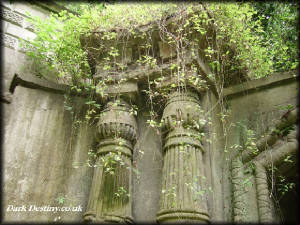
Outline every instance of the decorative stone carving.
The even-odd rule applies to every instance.
[[[16,48],[18,42],[17,38],[14,37],[10,35],[6,34],[4,34],[3,37],[3,42],[5,46],[10,47],[14,49]]]
[[[35,32],[35,28],[34,24],[30,23],[32,22],[27,22],[27,20],[24,25],[24,28],[32,32]]]
[[[207,209],[206,188],[202,154],[204,150],[202,146],[200,133],[203,129],[203,124],[201,125],[200,121],[203,114],[199,104],[198,95],[192,92],[186,90],[183,92],[175,91],[170,96],[162,116],[164,136],[164,162],[163,171],[162,190],[160,204],[160,210],[157,215],[157,220],[159,223],[170,222],[208,222],[210,220]]]
[[[2,10],[2,18],[10,22],[20,26],[22,27],[24,19],[24,17],[16,13],[11,10],[4,8]]]
[[[136,142],[136,135],[137,125],[134,117],[130,112],[130,107],[126,102],[122,101],[112,101],[107,104],[105,109],[101,112],[98,125],[98,132],[96,137],[99,143],[99,146],[97,152],[97,161],[94,173],[93,181],[86,213],[84,215],[84,220],[96,222],[111,222],[132,223],[132,202],[131,198],[132,188],[131,184],[132,180],[132,174],[131,170],[132,164],[132,155],[133,147]]]

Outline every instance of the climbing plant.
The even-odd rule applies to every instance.
[[[70,80],[72,84],[77,85],[82,78],[89,78],[93,75],[88,64],[88,57],[87,53],[80,44],[80,36],[104,30],[107,39],[116,39],[116,30],[129,31],[128,35],[133,35],[137,27],[156,21],[161,24],[169,16],[180,12],[185,21],[178,24],[177,32],[180,36],[180,42],[194,42],[195,40],[187,39],[187,33],[192,31],[187,29],[191,23],[193,30],[202,34],[206,33],[206,24],[211,23],[215,29],[215,44],[210,39],[206,51],[207,57],[211,59],[210,65],[217,76],[223,75],[238,71],[247,73],[249,78],[256,78],[265,76],[276,70],[294,69],[298,65],[297,54],[297,31],[299,27],[296,22],[297,15],[292,4],[278,3],[258,3],[254,4],[246,3],[204,3],[206,12],[196,12],[190,17],[185,16],[186,12],[191,13],[199,3],[170,3],[166,4],[152,3],[123,3],[115,4],[91,3],[87,4],[69,3],[69,7],[75,9],[77,16],[64,10],[58,14],[53,14],[47,19],[43,20],[38,17],[31,17],[30,21],[35,25],[37,37],[31,44],[33,48],[29,48],[28,55],[44,63],[45,69],[50,70],[55,70],[58,77]],[[169,35],[168,42],[176,42],[179,37],[169,32],[164,32]],[[145,55],[142,61],[150,60],[151,55]],[[269,7],[265,10],[261,10],[264,4]],[[284,28],[288,33],[280,32]],[[268,17],[269,25],[265,25]],[[117,56],[119,52],[111,53]],[[159,26],[162,31],[164,26]]]
[[[299,49],[298,42],[299,28],[299,3],[295,1],[285,2],[278,2],[252,2],[253,6],[256,11],[253,17],[254,20],[261,21],[261,25],[264,31],[260,35],[263,41],[262,43],[267,49],[267,54],[273,62],[273,66],[274,70],[278,71],[282,71],[291,69],[295,69],[299,63]]]
[[[227,120],[229,112],[224,105],[221,95],[224,87],[243,81],[267,76],[275,71],[289,70],[297,68],[299,63],[297,43],[298,39],[299,25],[295,22],[298,16],[294,7],[300,4],[235,2],[223,3],[212,2],[208,3],[187,2],[175,3],[125,3],[104,3],[66,3],[69,9],[73,10],[76,14],[66,11],[51,15],[46,19],[30,16],[30,22],[34,24],[37,37],[31,42],[22,42],[27,48],[27,55],[33,59],[39,66],[39,77],[53,72],[59,81],[69,84],[72,90],[78,93],[85,91],[89,93],[97,92],[103,99],[106,95],[105,90],[111,84],[117,86],[127,81],[127,77],[118,75],[127,70],[126,55],[126,49],[118,47],[127,45],[130,39],[138,40],[139,50],[139,57],[132,63],[142,68],[158,70],[165,61],[156,55],[153,45],[153,31],[142,28],[154,26],[158,31],[160,38],[175,52],[168,61],[170,74],[173,79],[168,88],[158,88],[166,80],[161,70],[161,76],[151,78],[147,75],[147,87],[143,91],[147,95],[150,117],[147,121],[149,126],[159,131],[162,126],[156,109],[162,106],[160,102],[154,100],[161,98],[165,101],[171,89],[176,89],[182,92],[186,89],[187,82],[197,88],[207,88],[207,84],[214,86],[219,97],[218,102],[221,109],[219,116],[222,123],[225,140],[225,153],[227,153],[226,136],[230,127]],[[90,167],[103,166],[105,174],[115,175],[115,164],[127,167],[126,163],[122,160],[119,154],[109,153],[99,159],[100,165],[95,162],[97,157],[93,150],[89,150],[86,166]],[[84,118],[88,121],[96,119],[100,106],[93,94],[89,94],[84,103],[89,107]],[[203,195],[207,190],[197,186],[198,179],[191,183],[185,183],[195,194],[195,200]],[[244,148],[256,152],[253,130],[248,130]],[[198,60],[201,57],[210,67],[206,77],[202,75]],[[168,190],[163,190],[173,201],[176,197],[176,186]],[[195,128],[210,122],[207,116],[201,120],[194,123]],[[122,187],[115,194],[118,198],[124,195],[128,195],[128,191]],[[130,114],[137,115],[137,106],[133,105]],[[104,76],[96,78],[96,70],[100,71]],[[65,109],[72,112],[71,104],[66,104]],[[247,178],[242,184],[246,186],[251,182]],[[199,133],[199,139],[204,140],[204,133]],[[92,44],[87,43],[93,41],[91,37],[96,37],[97,41]],[[283,193],[291,186],[282,186]],[[188,63],[188,52],[192,60]],[[75,162],[74,167],[82,166]],[[212,142],[207,137],[206,142]],[[241,145],[233,148],[240,149]],[[74,124],[81,124],[76,120]],[[116,135],[115,139],[120,138]]]
[[[139,40],[139,46],[141,53],[134,63],[142,67],[153,69],[164,63],[157,58],[153,48],[152,31],[141,31],[143,27],[154,26],[159,30],[160,38],[175,50],[174,57],[169,60],[171,77],[175,78],[169,89],[178,89],[185,90],[186,81],[201,89],[212,82],[220,96],[224,86],[237,83],[249,79],[253,79],[266,76],[275,71],[292,69],[296,68],[298,64],[296,43],[298,26],[295,20],[297,16],[293,7],[295,3],[288,4],[280,3],[261,3],[239,2],[219,3],[215,2],[207,3],[186,2],[154,3],[102,3],[92,2],[86,3],[58,3],[75,12],[63,11],[51,14],[47,19],[29,15],[29,20],[34,26],[36,37],[32,42],[22,42],[27,48],[27,55],[38,65],[39,77],[53,72],[59,81],[69,84],[74,92],[80,93],[84,91],[91,93],[95,92],[105,98],[105,89],[110,84],[119,85],[127,80],[127,78],[114,76],[127,68],[124,50],[119,48],[119,44],[126,45],[130,37]],[[144,91],[149,100],[150,117],[146,122],[158,132],[163,124],[154,108],[159,108],[162,104],[154,99],[161,98],[165,100],[168,96],[168,89],[158,90],[159,85],[166,80],[163,75],[154,79],[147,77],[148,86]],[[88,121],[94,121],[101,106],[94,98],[93,94],[88,94],[85,103],[88,107],[84,118]],[[187,52],[191,52],[192,58],[202,57],[209,66],[211,73],[206,77],[200,76],[199,65],[195,60],[187,67]],[[218,102],[221,107],[220,117],[225,137],[228,129],[226,123],[228,114],[221,97]],[[97,69],[106,74],[100,79],[95,79],[95,61],[99,60],[99,53],[93,55],[93,52],[103,52],[104,56],[100,56],[101,62]],[[99,39],[98,43],[89,48],[83,40],[94,35]],[[65,108],[72,113],[73,107],[66,102]],[[133,105],[132,112],[136,116],[138,108]],[[282,34],[281,29],[286,29],[288,34]],[[80,125],[76,117],[73,124]],[[175,18],[170,26],[168,19]],[[86,163],[91,167],[91,160]],[[206,124],[206,120],[199,122]],[[191,77],[187,74],[196,74]]]
[[[274,71],[293,69],[298,66],[297,51],[297,31],[299,27],[295,21],[297,16],[294,6],[300,7],[295,3],[253,3],[247,2],[231,3],[184,3],[124,3],[77,3],[62,3],[68,8],[72,10],[77,14],[66,11],[51,15],[46,20],[31,15],[29,21],[34,24],[37,37],[31,42],[22,42],[27,48],[27,55],[33,59],[39,66],[39,76],[53,72],[59,80],[72,86],[72,90],[79,93],[85,90],[95,92],[105,97],[105,89],[108,84],[118,85],[126,81],[126,77],[115,78],[115,74],[124,71],[126,67],[124,50],[117,47],[121,43],[125,46],[129,38],[140,39],[141,56],[133,63],[152,69],[163,63],[158,61],[153,49],[151,32],[142,32],[140,28],[148,25],[158,27],[161,39],[170,45],[175,51],[175,57],[170,60],[170,71],[175,80],[169,87],[173,88],[180,87],[184,88],[187,81],[198,87],[202,87],[211,82],[215,86],[220,96],[224,86],[236,83],[245,80],[267,76]],[[144,91],[149,96],[150,118],[147,123],[152,127],[161,127],[161,122],[156,122],[157,114],[154,110],[154,98],[159,97],[167,98],[166,92],[154,90],[166,78],[162,76],[152,80],[148,77],[148,89]],[[197,75],[187,77],[188,73],[200,72],[199,65],[194,61],[187,67],[186,53],[191,51],[192,57],[203,57],[210,67],[211,73],[206,77]],[[93,51],[106,53],[99,68],[106,75],[96,81],[94,64],[98,56],[93,55]],[[100,107],[91,94],[85,101],[89,108],[85,117],[89,121]],[[102,43],[91,47],[85,47],[83,43],[84,38],[97,34]],[[220,99],[223,122],[225,124],[226,109]],[[170,28],[167,19],[176,18]],[[279,31],[286,30],[286,35]],[[73,109],[68,105],[67,110]]]
[[[184,90],[187,82],[191,83],[198,88],[202,88],[209,84],[215,86],[218,94],[221,95],[224,86],[233,84],[250,79],[254,79],[266,76],[275,71],[294,69],[298,66],[297,35],[300,26],[296,23],[297,13],[293,7],[300,4],[235,2],[223,3],[212,2],[208,3],[187,2],[153,3],[95,3],[63,3],[68,8],[75,12],[62,11],[57,14],[52,14],[46,19],[28,15],[35,28],[36,38],[31,42],[22,42],[27,48],[27,55],[39,65],[39,77],[49,73],[54,73],[57,79],[72,86],[72,90],[79,93],[85,90],[90,93],[94,91],[105,98],[105,88],[110,84],[118,85],[126,81],[127,77],[119,77],[115,75],[126,70],[126,54],[118,46],[127,44],[130,37],[139,40],[139,46],[141,53],[134,63],[144,68],[155,69],[164,62],[156,57],[153,47],[152,33],[151,29],[144,32],[143,27],[154,26],[158,29],[160,38],[174,49],[174,57],[169,60],[171,77],[175,79],[170,85],[171,89],[177,88]],[[148,103],[150,111],[150,117],[147,123],[154,128],[160,128],[162,123],[154,109],[154,99],[159,97],[168,98],[167,90],[157,90],[159,86],[166,79],[163,75],[154,79],[147,77],[148,86],[144,91],[149,98]],[[85,116],[86,121],[95,118],[96,113],[101,107],[92,95],[88,95],[85,103],[89,108]],[[203,58],[210,67],[210,72],[207,77],[200,76],[199,62],[195,59],[187,66],[187,56],[188,51],[195,58]],[[218,102],[221,107],[220,119],[221,119],[225,136],[227,132],[226,117],[228,113],[225,108],[221,97]],[[87,47],[83,41],[94,35],[100,40],[92,47]],[[95,79],[95,63],[101,57],[101,61],[97,69],[106,74],[100,79]],[[135,105],[131,111],[136,115],[138,109]],[[92,52],[103,52],[100,57]],[[72,111],[72,106],[66,105],[67,110]],[[174,18],[173,22],[168,22],[170,18]],[[282,28],[288,32],[281,32]],[[163,105],[158,102],[157,106]]]

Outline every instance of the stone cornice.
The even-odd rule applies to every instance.
[[[262,89],[281,84],[284,82],[288,83],[289,82],[293,82],[299,79],[299,72],[297,71],[286,71],[288,72],[276,73],[272,74],[271,76],[265,77],[258,79],[249,81],[236,85],[226,88],[224,88],[223,93],[223,97],[230,98],[241,96],[241,94],[248,94],[252,92],[258,91]]]

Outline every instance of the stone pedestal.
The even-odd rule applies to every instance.
[[[203,128],[203,112],[200,107],[197,94],[186,90],[184,92],[176,91],[171,94],[165,108],[162,119],[163,120],[164,142],[164,160],[162,188],[160,206],[160,210],[157,215],[157,220],[159,223],[178,222],[193,222],[197,223],[206,222],[210,220],[207,209],[207,198],[206,200],[207,188],[205,182],[206,178],[204,172],[202,155],[204,150],[201,141],[201,132]]]
[[[116,100],[118,101],[112,101],[107,104],[105,109],[101,112],[98,127],[97,139],[99,143],[97,154],[97,162],[94,171],[93,181],[90,194],[87,210],[84,216],[84,220],[97,223],[102,222],[112,222],[131,223],[133,222],[132,215],[132,170],[132,155],[133,147],[136,141],[136,133],[137,125],[134,117],[130,112],[130,106],[124,101]]]

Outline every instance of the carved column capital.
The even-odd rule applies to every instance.
[[[162,128],[166,131],[174,129],[176,127],[189,127],[195,130],[200,131],[203,129],[204,125],[203,111],[199,103],[199,98],[197,93],[190,90],[185,90],[179,91],[177,90],[170,94],[164,110],[162,118],[163,124]]]
[[[136,134],[137,126],[136,121],[132,113],[130,105],[121,99],[117,101],[109,101],[104,109],[101,113],[99,118],[98,127],[97,140],[100,141],[107,138],[122,138],[131,142],[135,145],[137,136]]]

